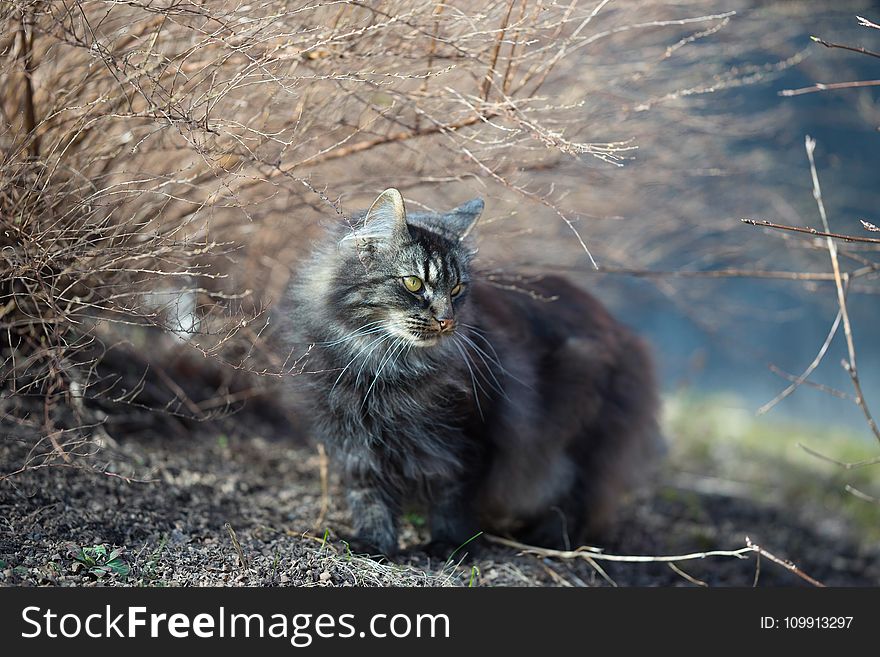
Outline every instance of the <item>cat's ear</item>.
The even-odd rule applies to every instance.
[[[456,236],[460,240],[466,238],[477,222],[484,208],[484,201],[480,198],[475,198],[465,203],[448,213],[446,220],[446,228]]]
[[[406,225],[406,213],[403,198],[398,189],[390,188],[382,192],[366,213],[361,237],[384,238],[390,238],[405,235],[407,230]]]

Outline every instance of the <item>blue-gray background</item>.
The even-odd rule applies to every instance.
[[[615,126],[608,138],[634,137],[639,147],[632,160],[620,169],[599,164],[570,171],[582,178],[582,185],[567,196],[566,205],[588,210],[578,225],[600,264],[660,270],[705,270],[730,268],[831,272],[830,257],[813,238],[772,233],[739,223],[743,217],[820,227],[804,145],[805,134],[817,139],[816,159],[832,230],[867,236],[858,219],[880,223],[880,87],[783,97],[779,91],[825,82],[880,78],[880,59],[823,47],[810,41],[811,33],[831,41],[880,50],[880,31],[857,25],[857,14],[880,22],[880,5],[875,2],[741,2],[699,3],[709,13],[734,8],[738,13],[720,30],[664,57],[664,50],[677,41],[667,33],[627,36],[585,56],[583,65],[595,67],[602,91],[587,103],[587,136],[590,123]],[[520,256],[521,261],[568,267],[653,343],[667,391],[686,386],[700,393],[733,393],[746,408],[756,409],[789,384],[769,369],[770,363],[798,375],[815,356],[838,312],[833,283],[810,284],[759,279],[644,279],[589,273],[583,252],[569,238],[565,248]],[[849,307],[866,398],[880,408],[880,287],[874,277],[854,288]],[[774,410],[772,416],[865,428],[856,405],[804,386]],[[812,380],[851,393],[850,380],[839,364],[846,353],[842,329]],[[570,238],[567,227],[553,221],[556,236]],[[858,253],[877,262],[876,249]],[[561,181],[566,169],[545,176]],[[681,31],[682,39],[700,29]],[[846,269],[858,267],[844,258]]]

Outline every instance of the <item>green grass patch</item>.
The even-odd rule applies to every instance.
[[[880,456],[880,447],[867,432],[846,427],[803,422],[780,415],[758,416],[738,398],[724,396],[704,397],[681,394],[665,399],[664,428],[670,447],[669,462],[673,471],[735,482],[751,492],[754,499],[771,499],[796,510],[812,507],[818,515],[841,518],[851,523],[868,540],[880,540],[880,506],[856,497],[845,490],[848,485],[875,497],[880,493],[880,464],[850,469],[808,453],[802,445],[842,463],[856,463]]]

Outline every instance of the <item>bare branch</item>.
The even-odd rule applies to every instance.
[[[812,86],[794,89],[786,89],[778,92],[780,96],[789,97],[797,96],[824,91],[828,91],[871,87],[880,86],[880,80],[863,80],[858,81],[831,83],[818,83]]]
[[[872,238],[853,236],[834,233],[827,231],[822,231],[812,228],[805,228],[779,224],[764,220],[741,219],[742,223],[755,226],[801,233],[821,237],[826,237],[832,239],[837,239],[848,242],[852,242],[876,244],[880,244],[880,238]]]
[[[824,46],[830,49],[841,49],[880,58],[880,53],[868,50],[862,47],[857,47],[833,43],[824,40],[815,36],[810,36],[811,40]]]

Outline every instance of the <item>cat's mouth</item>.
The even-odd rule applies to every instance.
[[[433,346],[450,337],[454,332],[454,328],[438,329],[427,329],[410,327],[406,329],[410,339],[415,346],[426,347]]]

